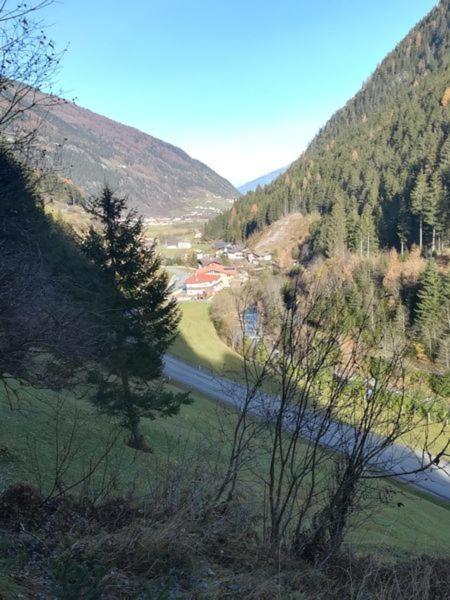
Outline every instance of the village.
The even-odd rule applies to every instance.
[[[210,300],[215,294],[228,287],[239,286],[249,279],[249,271],[264,268],[272,264],[272,254],[268,252],[258,254],[250,249],[222,241],[215,242],[209,252],[202,250],[192,251],[192,243],[180,239],[177,243],[177,249],[191,250],[191,255],[185,254],[185,261],[191,257],[190,264],[197,264],[183,271],[180,269],[172,274],[171,283],[174,297],[181,302],[189,300]],[[173,241],[169,241],[168,248],[172,248]]]
[[[177,237],[162,237],[149,239],[149,243],[155,243],[158,251],[170,276],[170,284],[172,288],[172,295],[180,302],[191,300],[209,300],[216,294],[225,288],[239,286],[248,280],[250,273],[270,267],[273,263],[273,256],[271,252],[262,252],[258,253],[249,248],[220,240],[210,244],[203,242],[201,231],[195,231],[191,236]]]

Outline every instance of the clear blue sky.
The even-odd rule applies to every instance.
[[[356,92],[378,63],[435,4],[435,0],[128,0],[63,0],[46,11],[51,35],[60,47],[70,44],[59,78],[67,96],[75,96],[81,105],[182,147],[192,156],[203,161],[237,185],[290,162],[297,157],[317,130],[337,108]]]

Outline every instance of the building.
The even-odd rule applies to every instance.
[[[220,263],[213,261],[208,264],[200,269],[200,271],[211,274],[221,275],[225,275],[227,277],[237,277],[239,273],[238,272],[235,266],[231,265],[223,265]]]
[[[213,246],[215,251],[215,256],[220,256],[227,253],[228,248],[230,248],[231,244],[222,240],[218,240],[220,241],[215,242]]]
[[[251,264],[258,264],[259,260],[258,261],[258,256],[256,253],[249,249],[245,249],[243,252],[244,257],[247,262]]]
[[[236,261],[243,260],[244,258],[244,251],[243,247],[239,246],[229,246],[224,252],[228,258],[228,259],[232,261]]]
[[[215,274],[205,273],[200,270],[198,270],[191,276],[186,279],[185,282],[186,295],[193,297],[208,297],[219,291],[225,287],[223,282],[221,276]]]
[[[179,240],[177,244],[178,249],[191,249],[192,245],[190,241],[183,241]]]

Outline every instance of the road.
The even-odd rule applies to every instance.
[[[409,448],[398,444],[377,452],[375,458],[371,461],[371,465],[378,470],[395,475],[400,480],[421,490],[450,502],[450,463],[445,463],[441,461],[439,467],[434,465],[423,472],[415,474],[409,474],[421,466],[421,454]],[[171,355],[165,355],[164,372],[166,377],[180,383],[189,389],[198,391],[214,399],[240,409],[245,398],[245,390],[243,386],[198,367],[193,366]],[[331,423],[327,430],[321,437],[321,445],[337,451],[344,451],[352,445],[354,430],[350,426],[339,423]],[[276,397],[265,394],[259,394],[252,402],[249,411],[256,417],[268,420],[272,411],[276,408],[278,401]],[[304,437],[315,435],[315,422],[314,417],[311,412],[305,427],[301,432]],[[369,452],[376,449],[382,440],[380,436],[372,435],[367,446]],[[287,431],[290,427],[290,417],[288,415],[284,424]]]

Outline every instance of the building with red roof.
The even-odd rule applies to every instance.
[[[200,269],[195,272],[192,276],[188,277],[185,281],[186,295],[191,296],[203,296],[201,297],[209,296],[224,288],[224,286],[221,275],[211,273],[207,273]]]

